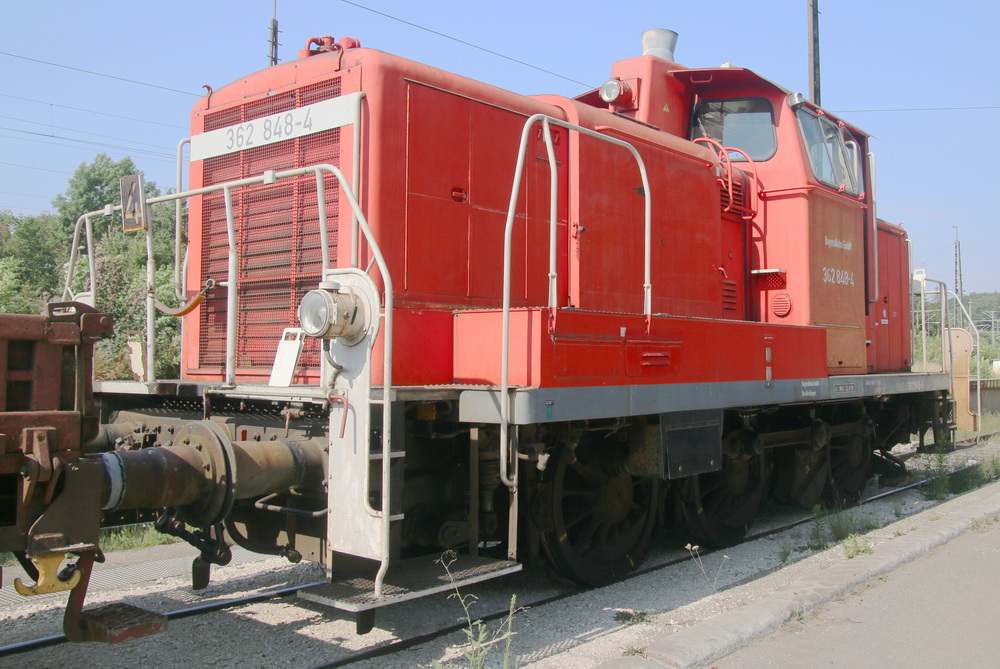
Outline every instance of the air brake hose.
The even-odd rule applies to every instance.
[[[175,317],[184,317],[200,305],[205,299],[209,290],[215,288],[217,282],[213,279],[207,279],[204,288],[200,291],[188,302],[184,305],[178,308],[170,308],[158,301],[154,301],[155,307],[164,314]]]

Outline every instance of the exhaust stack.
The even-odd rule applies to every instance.
[[[643,51],[643,55],[652,55],[670,61],[674,61],[674,52],[679,34],[671,30],[663,29],[651,29],[643,32],[642,37]]]

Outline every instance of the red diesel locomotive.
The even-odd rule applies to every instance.
[[[87,382],[91,346],[111,325],[78,301],[2,327],[5,345],[34,348],[34,377],[9,367],[2,426],[0,543],[40,573],[25,593],[72,589],[66,625],[70,638],[117,640],[116,632],[82,606],[102,513],[157,508],[157,526],[196,545],[195,586],[206,583],[209,565],[227,562],[230,541],[255,551],[326,564],[331,582],[302,595],[356,614],[364,631],[378,606],[451,587],[434,561],[449,548],[460,556],[452,570],[460,584],[510,573],[534,556],[546,557],[565,578],[598,585],[632,570],[642,557],[657,519],[675,522],[697,542],[723,546],[739,541],[765,498],[806,505],[857,500],[876,462],[893,464],[886,451],[915,432],[948,433],[949,381],[945,374],[911,372],[910,272],[906,234],[877,216],[868,134],[744,68],[690,69],[673,62],[673,32],[649,31],[641,56],[616,63],[605,85],[576,97],[523,96],[360,45],[356,39],[311,38],[299,57],[205,94],[191,114],[190,190],[150,202],[189,198],[187,252],[185,291],[181,380],[152,379],[153,338],[136,382]],[[60,394],[33,392],[44,366],[70,370]],[[71,575],[55,573],[65,554],[80,556]]]

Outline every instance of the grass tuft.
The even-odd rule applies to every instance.
[[[617,622],[628,626],[647,623],[651,620],[648,613],[644,611],[624,610],[617,610],[613,619]]]
[[[855,532],[856,522],[856,516],[840,510],[836,510],[826,516],[827,524],[835,541],[842,541]]]
[[[843,544],[846,557],[851,559],[861,554],[873,553],[872,546],[866,537],[852,534],[846,538]]]

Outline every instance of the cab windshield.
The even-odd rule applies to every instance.
[[[776,150],[773,109],[767,100],[759,98],[708,100],[699,102],[695,107],[692,126],[691,139],[708,138],[720,143],[725,147],[737,148],[743,151],[754,161],[763,161],[772,157]],[[745,161],[744,157],[736,152],[730,152],[730,158],[735,161]]]

